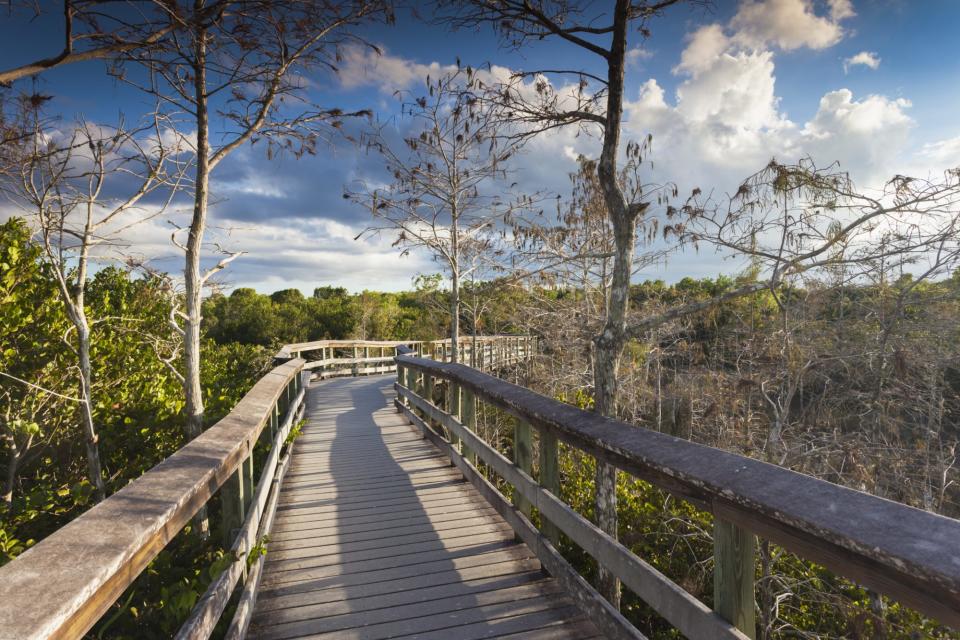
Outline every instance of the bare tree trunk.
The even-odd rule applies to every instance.
[[[777,610],[773,579],[773,560],[771,547],[768,540],[761,539],[758,547],[761,565],[761,576],[759,583],[760,600],[759,604],[760,622],[760,640],[771,640],[776,619]]]
[[[475,299],[472,311],[472,321],[471,326],[472,336],[471,345],[470,366],[476,368],[478,363],[477,362],[478,335],[477,330],[478,317],[477,304]]]
[[[197,150],[194,209],[187,240],[184,272],[186,297],[185,304],[186,317],[184,329],[186,425],[185,432],[188,439],[193,439],[202,432],[204,410],[200,374],[200,334],[202,294],[203,285],[200,262],[208,208],[209,164],[209,127],[206,92],[206,32],[202,30],[197,36],[197,57],[194,65],[197,131]]]
[[[459,339],[460,331],[459,322],[460,300],[460,257],[459,234],[459,211],[455,200],[451,208],[451,333],[451,362],[459,363]],[[459,187],[455,179],[453,184],[455,197]],[[456,166],[454,163],[454,172]]]
[[[82,241],[82,247],[78,259],[75,292],[72,300],[65,276],[60,278],[61,288],[68,315],[77,333],[77,352],[80,376],[81,419],[85,444],[88,476],[98,502],[105,498],[105,487],[103,482],[97,432],[92,411],[92,370],[90,358],[90,332],[89,325],[85,312],[85,292],[90,240],[92,232],[90,210],[88,203],[88,214]]]
[[[629,0],[618,0],[615,7],[612,44],[608,64],[608,93],[603,147],[598,165],[598,176],[614,233],[615,255],[605,324],[600,335],[595,337],[594,378],[594,410],[604,416],[615,416],[618,388],[617,377],[620,359],[626,340],[626,318],[629,302],[629,289],[635,241],[635,215],[628,206],[617,177],[617,161],[622,113],[624,66],[628,20]],[[617,523],[616,468],[598,460],[596,470],[596,510],[598,527],[617,538]],[[620,583],[611,572],[601,568],[599,574],[599,590],[614,606],[620,608]]]
[[[90,356],[90,340],[89,329],[81,307],[77,312],[74,320],[77,331],[78,352],[80,368],[81,397],[83,401],[81,405],[83,427],[87,461],[88,475],[98,501],[102,501],[105,497],[105,487],[102,475],[97,433],[92,411],[92,374]]]
[[[457,266],[452,270],[451,287],[451,362],[455,363],[459,361],[459,343],[460,331],[459,322],[460,300],[459,275]]]
[[[184,386],[186,411],[185,436],[190,441],[202,432],[204,413],[201,380],[201,335],[203,279],[200,262],[208,209],[209,165],[209,121],[206,88],[206,29],[201,29],[197,35],[194,85],[196,105],[197,138],[194,210],[186,246],[184,277],[185,289],[184,353],[185,361]],[[203,537],[210,535],[206,507],[202,507],[194,518],[195,526]],[[196,2],[202,9],[202,1]]]

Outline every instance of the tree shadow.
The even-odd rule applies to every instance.
[[[378,638],[411,634],[444,637],[489,637],[503,632],[502,625],[518,614],[518,601],[529,602],[534,615],[549,604],[544,595],[544,575],[528,550],[516,542],[507,526],[449,464],[448,459],[423,439],[393,407],[392,376],[332,380],[313,386],[308,396],[309,421],[296,445],[292,465],[286,477],[268,554],[251,637],[281,638],[358,629],[355,637]]]

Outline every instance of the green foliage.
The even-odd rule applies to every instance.
[[[284,442],[285,445],[288,445],[294,442],[302,433],[302,428],[306,425],[306,421],[307,420],[303,419],[294,424],[291,428]]]
[[[256,541],[246,556],[247,567],[252,568],[254,564],[258,559],[267,555],[267,546],[270,540],[268,535],[264,535]]]
[[[412,293],[383,293],[367,291],[354,295],[339,287],[319,287],[309,299],[297,290],[284,290],[266,296],[246,288],[236,289],[229,296],[215,295],[204,301],[205,334],[219,344],[237,343],[275,347],[280,344],[327,339],[410,339],[410,333],[423,324],[428,312]],[[435,339],[440,334],[418,336],[422,339]]]

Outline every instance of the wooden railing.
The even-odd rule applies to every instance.
[[[865,586],[885,594],[941,622],[960,629],[960,522],[735,454],[697,444],[587,412],[462,365],[436,362],[406,351],[398,357],[397,408],[444,452],[537,554],[545,568],[563,584],[602,631],[614,639],[643,637],[585,581],[555,549],[561,531],[687,637],[693,639],[754,638],[755,535],[761,536]],[[714,611],[560,500],[558,440],[714,513]],[[505,412],[516,420],[511,460],[476,435],[477,409],[480,401]],[[513,488],[512,504],[476,467],[477,458]],[[539,512],[541,528],[532,525],[533,508]],[[538,471],[534,472],[533,458],[539,458]],[[532,431],[538,432],[536,453]]]
[[[214,627],[246,568],[246,555],[261,534],[269,528],[287,458],[280,459],[281,446],[302,411],[304,394],[303,360],[295,359],[278,366],[259,380],[228,415],[138,479],[84,513],[0,569],[0,639],[82,638],[141,572],[219,489],[224,531],[229,532],[236,561],[217,578],[179,634],[182,638],[205,637]],[[241,637],[259,570],[257,563],[250,572],[230,637]],[[271,449],[254,490],[253,449],[268,433]]]
[[[307,360],[304,369],[312,372],[314,378],[321,379],[346,376],[373,375],[394,372],[396,368],[395,360],[398,346],[410,349],[419,355],[443,362],[452,361],[451,339],[431,341],[406,341],[325,340],[285,345],[276,357],[279,361],[299,357]],[[536,344],[534,336],[495,335],[491,336],[464,336],[459,339],[458,361],[482,370],[508,365],[526,358],[535,351]]]
[[[221,527],[225,546],[235,559],[211,584],[177,634],[178,639],[209,637],[238,587],[243,588],[226,637],[243,638],[255,603],[264,555],[248,564],[248,556],[270,529],[293,444],[286,439],[304,412],[305,388],[311,373],[323,377],[377,373],[395,369],[396,342],[323,341],[286,346],[278,355],[279,364],[256,383],[228,415],[151,470],[55,532],[0,569],[0,640],[14,640],[83,637],[147,566],[219,490]],[[532,351],[532,338],[506,336],[480,339],[479,343],[489,366],[505,365]],[[449,341],[403,343],[424,352],[450,358]],[[265,460],[254,465],[254,449],[259,443],[266,452]],[[319,352],[321,360],[309,362],[300,356]],[[465,339],[461,343],[461,355],[471,355]],[[358,362],[359,353],[378,362]]]

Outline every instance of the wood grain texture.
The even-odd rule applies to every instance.
[[[524,545],[514,540],[513,530],[434,446],[424,440],[394,408],[391,377],[332,380],[314,385],[308,397],[308,422],[297,442],[280,496],[248,638],[382,638],[406,635],[443,638],[481,638],[512,634],[549,638],[588,638],[600,635],[557,582],[544,573],[536,556]]]

